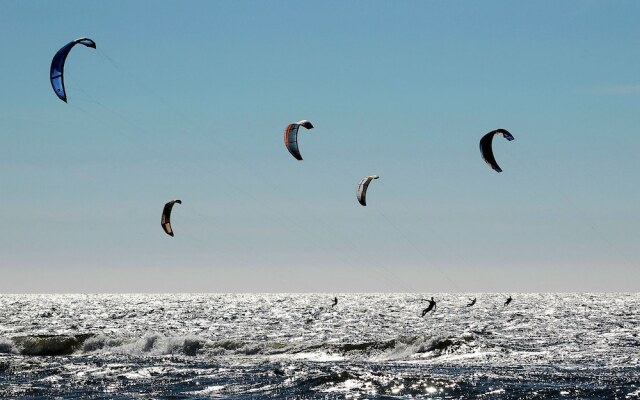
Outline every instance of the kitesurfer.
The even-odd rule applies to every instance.
[[[338,300],[337,297],[334,297],[334,301],[332,305],[332,308],[338,304]]]
[[[435,312],[436,308],[436,303],[433,297],[432,296],[430,300],[426,300],[429,302],[429,306],[422,311],[422,315],[420,316],[424,317],[429,311]]]
[[[470,303],[466,305],[468,306],[466,307],[470,307],[474,305],[475,305],[476,301],[476,298],[472,298],[474,299],[470,299]]]
[[[512,299],[511,295],[506,299],[506,303],[505,301],[504,306],[506,306],[511,303]]]

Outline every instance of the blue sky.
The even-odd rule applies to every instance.
[[[640,2],[460,2],[341,2],[247,2],[35,2],[3,1],[0,18],[3,94],[0,98],[0,178],[3,205],[0,210],[0,292],[81,292],[468,291],[636,291],[640,276],[637,227],[640,221],[638,181],[640,140],[640,45]],[[47,77],[52,56],[63,45],[83,35],[96,41],[98,50],[76,47],[65,64],[68,105],[57,99]],[[494,140],[494,152],[505,173],[497,174],[481,160],[477,143],[483,134],[498,127],[510,130],[516,141]],[[283,147],[284,126],[299,119],[309,119],[317,128],[299,133],[303,162],[296,161]],[[163,203],[178,198],[184,201],[173,210],[174,239],[164,234],[159,223]],[[361,178],[374,173],[382,177],[371,184],[367,208],[356,203],[355,188]]]

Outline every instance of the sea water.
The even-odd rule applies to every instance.
[[[514,301],[505,307],[506,294],[470,294],[338,294],[338,304],[332,308],[334,294],[190,294],[0,295],[0,398],[83,398],[125,399],[134,398],[177,399],[221,398],[228,399],[465,399],[470,398],[493,399],[625,399],[640,398],[640,294],[512,294]],[[437,302],[436,311],[421,318],[420,314],[432,295]],[[469,308],[465,305],[476,296],[477,304]]]

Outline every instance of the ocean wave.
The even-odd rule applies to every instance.
[[[71,335],[41,335],[19,336],[10,338],[16,352],[22,355],[33,356],[53,356],[68,355],[72,354],[81,347],[86,340],[94,335],[90,333],[85,334]]]
[[[137,339],[112,338],[102,335],[95,336],[85,342],[82,351],[86,353],[93,352],[106,352],[120,354],[143,355],[171,355],[180,354],[190,356],[195,356],[204,345],[205,340],[197,337],[167,337],[157,334],[149,334]]]
[[[465,350],[474,339],[474,335],[466,334],[460,338],[441,336],[429,337],[431,336],[416,336],[400,337],[393,345],[373,358],[378,361],[394,361],[409,360],[417,358],[434,358]]]
[[[350,343],[328,343],[312,344],[290,343],[276,341],[268,342],[258,342],[234,340],[223,340],[213,341],[194,336],[164,336],[160,334],[148,334],[138,338],[112,337],[102,334],[85,333],[74,335],[42,335],[18,336],[8,339],[0,338],[0,353],[11,353],[26,356],[62,356],[75,354],[106,353],[138,356],[147,355],[175,355],[194,356],[204,354],[215,356],[233,355],[238,356],[295,356],[301,359],[303,354],[332,355],[352,359],[400,360],[414,358],[419,355],[427,353],[432,357],[454,352],[473,339],[473,335],[467,334],[460,338],[417,336],[402,336],[391,340]]]
[[[4,338],[0,338],[0,353],[10,354],[14,353],[18,353],[18,351],[15,347],[14,343],[11,341]]]

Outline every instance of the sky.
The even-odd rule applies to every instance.
[[[637,291],[640,280],[638,236],[640,217],[638,180],[640,143],[640,2],[632,1],[598,2],[422,1],[154,1],[66,2],[2,0],[0,26],[2,93],[0,100],[0,293],[199,292],[476,292]],[[64,66],[68,105],[56,98],[48,78],[51,59],[61,46],[81,36],[94,39],[97,50],[76,46]],[[481,158],[477,144],[484,133],[498,128],[508,129],[516,140],[494,139],[494,153],[504,172],[496,174]],[[298,135],[303,161],[296,161],[283,146],[283,132],[288,123],[308,118],[316,127]],[[181,198],[172,215],[173,239],[161,231],[160,216],[165,202]],[[356,186],[363,176],[380,175],[369,188],[366,208],[356,201]]]

